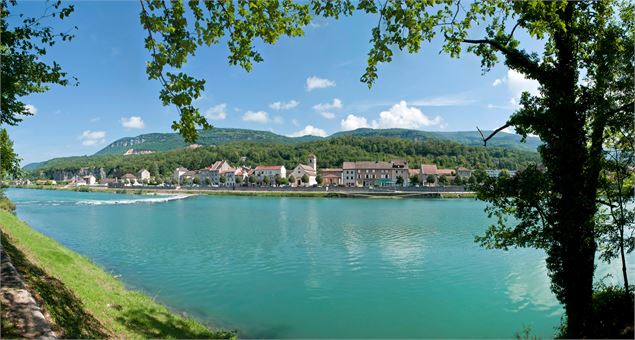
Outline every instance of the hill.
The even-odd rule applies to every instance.
[[[491,147],[468,146],[450,141],[434,139],[423,141],[415,141],[398,138],[345,136],[314,141],[296,143],[228,142],[221,147],[210,146],[193,149],[189,148],[138,155],[100,155],[58,158],[47,161],[31,174],[37,177],[56,177],[60,174],[72,175],[88,171],[98,174],[102,168],[108,177],[119,177],[128,172],[134,173],[145,167],[159,176],[170,176],[176,167],[184,166],[189,169],[199,169],[211,165],[214,161],[222,159],[228,160],[232,165],[245,165],[253,167],[259,165],[284,165],[290,170],[299,163],[304,163],[308,154],[315,153],[318,157],[318,168],[341,167],[344,161],[405,159],[413,168],[422,163],[434,163],[441,167],[449,167],[464,166],[469,167],[519,169],[530,163],[538,163],[540,159],[537,152]]]
[[[280,135],[267,131],[250,130],[246,129],[220,128],[214,128],[210,130],[200,130],[197,144],[206,146],[219,145],[240,141],[245,142],[266,143],[295,144],[301,142],[321,139],[320,137],[306,136],[294,138]],[[159,151],[167,151],[182,148],[188,145],[178,133],[151,133],[149,134],[144,134],[134,137],[128,137],[122,138],[110,144],[94,155],[123,154],[129,149]]]
[[[379,129],[361,128],[356,130],[339,132],[330,136],[330,138],[335,138],[348,135],[372,137],[387,137],[398,138],[416,141],[435,140],[448,140],[471,146],[483,146],[481,134],[477,131],[468,131],[446,132],[427,131],[395,128],[391,129]],[[528,137],[525,143],[521,142],[521,136],[509,133],[500,132],[488,142],[488,146],[531,151],[536,151],[541,142],[539,138],[535,137]],[[492,131],[482,131],[486,136]]]
[[[243,142],[289,144],[294,145],[305,142],[349,136],[376,137],[382,137],[397,138],[414,141],[441,140],[453,141],[461,144],[473,146],[482,146],[482,140],[480,134],[476,131],[452,132],[437,132],[403,129],[369,129],[365,128],[349,131],[339,132],[325,138],[313,136],[291,137],[279,135],[271,132],[245,129],[220,128],[200,131],[198,144],[206,146],[221,145],[233,142]],[[159,151],[167,151],[182,148],[187,146],[180,135],[176,133],[153,133],[136,136],[122,138],[110,144],[94,155],[123,154],[129,149]],[[501,147],[520,150],[535,151],[540,142],[539,138],[529,137],[526,143],[521,143],[518,135],[501,132],[488,143],[490,147]]]

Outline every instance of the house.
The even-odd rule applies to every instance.
[[[400,177],[403,181],[403,186],[407,185],[409,181],[408,174],[408,166],[407,161],[401,160],[393,160],[388,162],[384,161],[369,161],[343,162],[343,184],[346,186],[396,186]]]
[[[277,165],[275,166],[258,166],[254,169],[254,173],[253,173],[256,178],[258,183],[263,183],[266,177],[270,183],[275,183],[276,176],[277,177],[283,178],[287,177],[285,165]]]
[[[177,167],[179,168],[176,168],[173,174],[173,179],[179,183],[182,175],[189,171],[187,168],[181,167]]]
[[[217,161],[212,165],[203,169],[199,170],[199,177],[203,183],[208,178],[212,184],[216,185],[220,185],[220,180],[221,174],[231,169],[232,169],[229,163],[224,160],[220,160],[222,161]]]
[[[138,173],[138,177],[141,181],[145,181],[150,180],[150,172],[146,169],[141,169]]]
[[[410,179],[416,176],[417,182],[421,183],[422,179],[420,175],[421,172],[419,168],[411,169],[409,167],[408,172],[408,178]]]
[[[125,183],[134,184],[138,183],[137,182],[137,177],[130,173],[127,173],[121,177],[121,181]]]
[[[436,182],[437,174],[438,176],[437,170],[437,166],[434,164],[422,164],[421,166],[420,175],[420,179],[422,183],[430,185],[434,185]],[[428,181],[428,177],[431,176],[434,178],[434,182],[430,183]]]
[[[225,179],[225,183],[220,182],[220,186],[232,187],[236,185],[236,174],[235,174],[237,169],[231,168],[230,169],[223,171],[220,173],[220,177],[224,177]]]
[[[342,176],[343,172],[342,168],[323,168],[325,169],[320,169],[320,175],[322,178],[322,184],[325,185],[336,185],[338,186],[343,184],[342,181]]]
[[[455,176],[455,170],[453,169],[443,169],[439,168],[441,169],[437,169],[437,175],[440,176],[445,175],[446,177],[449,176]]]
[[[457,176],[464,177],[462,178],[467,178],[471,177],[472,173],[472,171],[471,170],[464,167],[457,167],[455,172]]]
[[[83,179],[87,186],[88,185],[94,185],[96,184],[96,180],[95,176],[91,175],[87,175],[89,176],[84,176]]]
[[[289,177],[293,176],[293,183],[290,183],[291,186],[304,186],[306,187],[316,185],[317,183],[316,176],[317,178],[317,157],[313,154],[308,155],[308,165],[303,164],[299,164],[294,168]],[[308,179],[308,182],[304,183],[302,179],[305,175]]]
[[[485,170],[485,171],[489,177],[499,177],[502,172],[505,171],[507,172],[509,176],[513,176],[512,177],[516,175],[516,171],[514,170],[504,170],[506,169],[500,170],[493,170],[489,169],[491,170]]]
[[[115,183],[117,183],[117,180],[113,178],[103,178],[99,180],[98,183],[103,185],[107,185]]]
[[[180,179],[180,184],[191,184],[193,181],[196,176],[197,178],[198,172],[193,170],[190,170],[183,173]]]

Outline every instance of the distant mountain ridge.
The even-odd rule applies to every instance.
[[[361,128],[356,130],[339,132],[326,137],[309,136],[291,137],[280,135],[267,131],[227,128],[216,128],[209,130],[200,130],[197,144],[206,146],[223,144],[236,141],[262,143],[294,144],[311,141],[347,136],[388,137],[419,141],[436,139],[454,141],[465,145],[476,146],[482,145],[482,139],[478,131],[439,132],[404,129],[377,129]],[[131,137],[124,137],[110,144],[94,155],[123,154],[130,149],[138,150],[165,151],[181,148],[188,146],[178,133],[152,133]],[[526,143],[520,143],[521,136],[508,133],[501,132],[488,142],[488,146],[501,147],[519,150],[535,151],[541,143],[537,137],[528,137]]]

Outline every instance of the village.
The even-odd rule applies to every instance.
[[[178,166],[173,172],[170,180],[160,180],[152,175],[148,169],[142,169],[135,173],[127,173],[118,178],[108,178],[102,170],[97,179],[94,174],[76,175],[68,179],[38,180],[33,184],[44,185],[88,186],[116,188],[156,186],[160,187],[221,188],[251,187],[290,188],[331,187],[365,188],[392,187],[441,187],[451,185],[460,186],[476,182],[479,176],[497,177],[504,172],[513,177],[515,170],[473,170],[465,167],[441,168],[434,164],[424,164],[410,169],[408,162],[404,160],[376,161],[344,161],[341,168],[318,168],[318,157],[309,153],[306,164],[298,164],[294,169],[288,169],[283,165],[263,165],[253,168],[245,166],[232,166],[227,160],[220,160],[205,168],[193,170]]]

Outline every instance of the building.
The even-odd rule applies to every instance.
[[[417,181],[417,182],[421,183],[422,181],[421,174],[421,170],[416,168],[412,169],[409,168],[408,170],[408,174],[409,180],[414,177],[416,177]],[[410,182],[412,182],[411,180]]]
[[[187,168],[181,167],[177,167],[179,168],[176,168],[173,174],[173,179],[178,182],[180,183],[181,178],[185,173],[189,171]]]
[[[502,172],[505,171],[507,172],[509,176],[513,176],[512,177],[516,175],[516,171],[514,170],[505,170],[507,169],[499,170],[493,170],[489,169],[491,170],[485,170],[485,171],[489,177],[499,177]]]
[[[407,161],[403,160],[393,160],[388,162],[384,161],[369,161],[347,162],[343,162],[343,184],[346,186],[396,186],[400,176],[404,184],[398,184],[405,186],[409,183]]]
[[[84,176],[83,179],[87,186],[88,185],[94,185],[96,184],[96,180],[95,176],[91,175],[87,175],[89,176]]]
[[[224,160],[220,160],[222,161],[217,161],[212,165],[203,169],[199,170],[199,177],[203,183],[207,179],[209,179],[211,184],[216,185],[221,185],[220,180],[221,174],[231,169],[232,169],[229,163]]]
[[[322,184],[328,186],[333,185],[340,186],[338,185],[343,185],[342,178],[343,171],[342,168],[325,168],[320,170],[320,175],[322,178]]]
[[[135,155],[150,154],[154,153],[154,151],[148,150],[141,150],[129,149],[123,154],[126,155]]]
[[[137,177],[130,173],[127,173],[121,177],[122,182],[132,184],[136,184],[137,182]]]
[[[219,185],[228,187],[232,187],[236,185],[236,170],[238,169],[231,168],[222,172],[221,171],[220,176],[225,178],[225,183],[220,182],[220,184]]]
[[[141,181],[145,181],[150,180],[150,172],[146,169],[142,169],[137,173],[138,177]]]
[[[275,166],[257,166],[254,170],[254,175],[257,179],[257,183],[263,183],[265,178],[268,178],[269,183],[275,183],[276,176],[277,177],[283,178],[287,177],[287,173],[286,168],[282,165]]]
[[[456,176],[459,176],[463,178],[467,178],[471,177],[472,173],[472,171],[471,170],[464,167],[457,167],[455,171]]]
[[[317,173],[317,157],[313,154],[308,155],[308,165],[303,164],[299,164],[295,167],[289,176],[289,179],[292,175],[294,182],[289,184],[292,186],[303,186],[307,187],[310,186],[317,185],[317,179],[316,181]],[[308,182],[304,183],[301,179],[305,176],[309,177],[308,178]]]
[[[434,164],[422,164],[421,166],[420,177],[422,183],[425,184],[429,185],[433,185],[436,183],[437,175],[437,166]],[[431,175],[434,179],[434,181],[430,183],[428,181],[428,177],[430,177]]]

